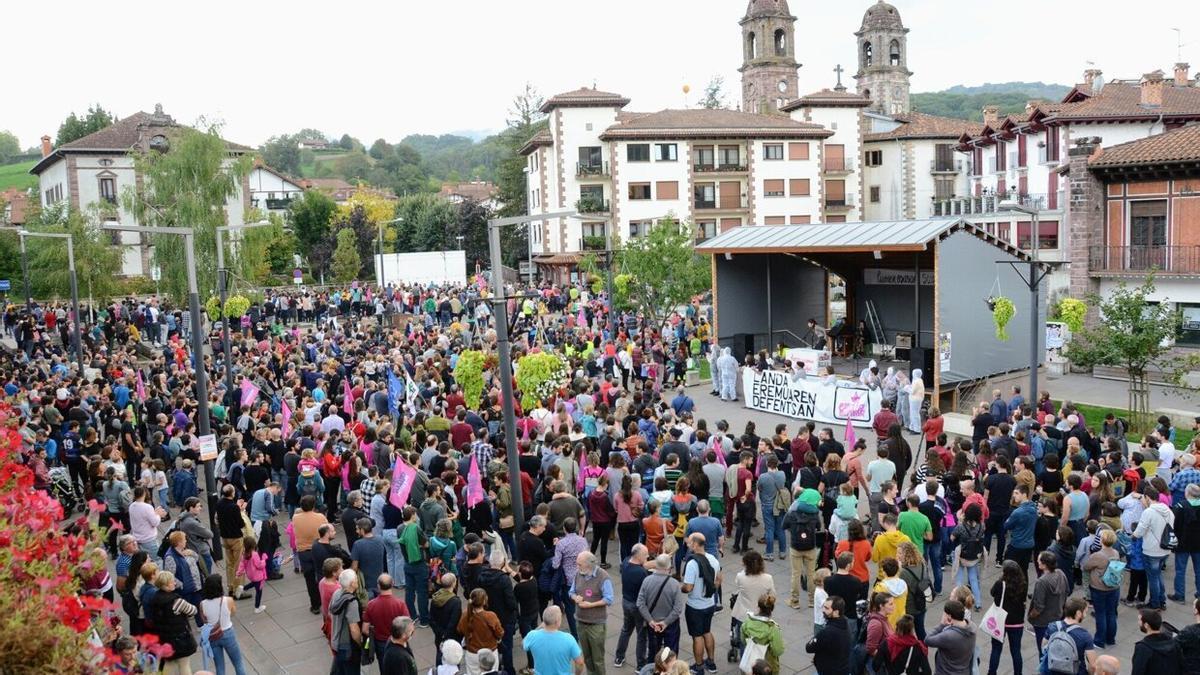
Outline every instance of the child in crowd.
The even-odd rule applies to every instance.
[[[848,537],[848,523],[857,517],[858,500],[854,493],[854,486],[848,481],[840,485],[834,513],[830,520],[830,525],[829,529],[833,534],[837,542],[845,541]]]
[[[168,509],[170,503],[169,494],[169,489],[166,472],[165,473],[166,465],[163,459],[155,459],[153,462],[153,484],[154,492],[157,497],[158,506],[162,507],[165,511]]]
[[[250,535],[243,538],[243,557],[239,563],[237,576],[247,578],[247,583],[241,588],[244,592],[254,587],[255,593],[255,606],[254,613],[259,614],[266,610],[266,606],[262,602],[262,596],[263,586],[267,577],[267,557],[265,553],[257,550],[257,540]]]
[[[815,633],[819,633],[825,626],[826,622],[823,605],[828,598],[828,594],[824,587],[825,581],[831,574],[830,569],[822,567],[815,572],[813,582],[815,586],[814,597],[812,605],[814,616]]]

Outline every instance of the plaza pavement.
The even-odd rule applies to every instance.
[[[323,675],[329,672],[331,656],[320,630],[320,617],[308,613],[308,600],[303,579],[292,573],[290,562],[284,569],[285,579],[268,582],[264,590],[265,613],[255,615],[251,599],[239,601],[234,621],[247,672],[260,674]],[[803,649],[813,634],[813,614],[802,594],[802,609],[794,610],[786,605],[790,571],[787,559],[767,562],[767,570],[773,577],[778,601],[774,617],[782,626],[787,647],[781,659],[781,673],[812,673],[812,657]],[[740,434],[747,421],[754,420],[760,435],[772,434],[776,423],[787,422],[789,432],[794,433],[799,420],[743,408],[740,402],[723,402],[709,395],[707,383],[689,389],[697,404],[696,417],[706,419],[712,429],[718,419],[728,420],[731,430]],[[634,673],[632,639],[623,669],[611,666],[622,621],[618,551],[615,540],[610,546],[609,558],[616,602],[609,612],[606,665],[607,673]],[[1139,638],[1136,610],[1122,606],[1118,610],[1119,629],[1116,644],[1102,652],[1120,658],[1123,673],[1130,673],[1134,644]],[[738,673],[737,663],[727,663],[723,658],[729,643],[730,614],[727,605],[714,617],[713,630],[717,642],[718,666],[720,673]],[[431,630],[418,628],[411,642],[420,673],[425,674],[434,664],[434,648]],[[731,553],[728,543],[721,561],[726,588],[732,588],[734,576],[741,568],[741,559]],[[1187,606],[1169,602],[1164,618],[1180,629],[1193,620]],[[941,619],[941,608],[952,584],[947,576],[942,594],[927,608],[926,628],[934,627]],[[1032,632],[1027,630],[1022,641],[1025,673],[1037,673],[1036,656]],[[999,571],[989,563],[983,573],[983,589],[985,598]],[[977,640],[983,661],[980,673],[986,673],[990,641],[980,636]],[[683,628],[680,646],[683,658],[691,662],[691,642]],[[998,672],[1002,675],[1014,672],[1006,645]],[[868,439],[868,456],[873,459],[874,439],[869,430],[859,435]],[[1172,560],[1164,576],[1170,595],[1174,569]],[[519,670],[526,662],[518,642],[514,661]],[[193,671],[202,668],[199,653],[192,658]],[[365,674],[379,673],[375,665],[362,669]],[[1095,630],[1091,616],[1084,622],[1089,631]],[[978,608],[974,615],[976,622],[987,608]],[[344,536],[339,525],[338,541],[344,545]],[[931,666],[937,650],[930,650]],[[760,553],[764,546],[752,544]],[[859,502],[865,513],[865,498]],[[755,528],[755,536],[761,535],[761,528]]]

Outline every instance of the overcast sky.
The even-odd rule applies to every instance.
[[[10,67],[0,112],[0,128],[16,133],[23,147],[34,145],[43,133],[54,135],[63,117],[96,102],[122,116],[160,104],[181,123],[194,123],[200,116],[224,121],[227,139],[255,146],[271,135],[313,126],[337,137],[345,131],[367,143],[380,136],[393,142],[408,134],[501,129],[514,94],[529,80],[545,95],[592,84],[631,97],[630,110],[654,110],[693,104],[712,75],[723,75],[730,100],[736,103],[741,56],[739,19],[746,9],[746,0],[402,0],[397,2],[226,0],[186,3],[131,1],[101,3],[64,0],[50,13],[37,2],[5,4],[0,59]],[[1174,26],[1184,28],[1183,58],[1200,66],[1200,3],[1177,0],[1141,0],[1136,7],[1111,1],[1011,0],[1001,4],[950,0],[896,0],[907,28],[913,91],[933,91],[957,84],[1023,80],[1073,84],[1091,60],[1109,77],[1133,77],[1160,67],[1169,74],[1177,56]],[[818,3],[792,0],[802,93],[833,85],[835,63],[854,71],[855,37],[868,0]],[[1012,16],[1024,28],[1014,34]],[[1053,27],[1039,34],[1034,25]]]

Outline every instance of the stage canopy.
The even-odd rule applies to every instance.
[[[721,344],[740,354],[778,345],[797,346],[806,338],[808,318],[824,326],[832,325],[830,274],[844,280],[846,325],[853,327],[865,321],[866,343],[886,345],[900,354],[908,352],[913,367],[922,368],[928,385],[936,391],[940,387],[1028,368],[1030,349],[1028,330],[1031,299],[1028,286],[1029,256],[959,217],[925,220],[738,227],[700,244],[696,251],[712,256],[714,330]],[[1008,341],[997,340],[988,297],[1007,296],[1014,304],[1017,312],[1008,324]],[[1038,313],[1044,318],[1044,291]],[[1045,337],[1039,332],[1039,355]]]

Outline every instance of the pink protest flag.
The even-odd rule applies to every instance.
[[[407,505],[409,497],[416,475],[416,470],[404,461],[397,460],[394,467],[389,497],[389,501],[394,507],[401,509]]]
[[[143,402],[146,400],[147,396],[143,378],[141,371],[137,371],[136,384],[136,394],[139,400]]]
[[[728,469],[727,462],[723,448],[723,444],[719,438],[714,436],[712,446],[712,448],[716,455],[718,462],[724,467]]]
[[[353,415],[354,408],[353,403],[354,399],[352,390],[348,379],[343,379],[343,411],[349,415]]]
[[[253,405],[258,397],[260,390],[254,383],[247,379],[241,380],[241,390],[240,405],[245,408]]]
[[[466,501],[468,508],[472,508],[484,500],[484,490],[476,456],[472,453],[468,472],[466,494]]]
[[[581,304],[578,313],[577,321],[579,326],[587,326],[586,314],[582,305]]]
[[[284,439],[289,438],[291,433],[291,424],[290,419],[292,415],[292,412],[285,399],[281,406],[281,412],[283,417],[282,426],[282,435]]]
[[[848,446],[853,447],[857,440],[851,418],[847,416],[844,436],[844,440]]]
[[[586,482],[585,478],[585,474],[588,466],[587,461],[587,453],[585,451],[580,453],[580,465],[577,480],[577,492],[582,494],[584,490]]]

